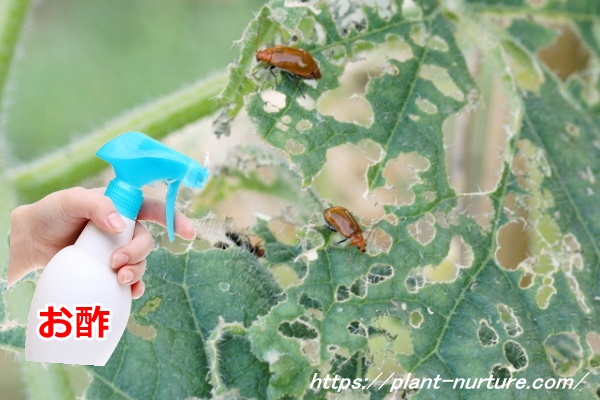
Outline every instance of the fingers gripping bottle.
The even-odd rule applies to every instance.
[[[46,267],[37,284],[30,310],[26,335],[25,358],[29,361],[102,366],[107,362],[117,345],[125,329],[131,308],[131,287],[118,282],[116,272],[110,267],[110,255],[118,248],[131,241],[136,219],[143,200],[142,186],[162,181],[167,183],[166,210],[166,221],[170,241],[174,239],[174,213],[177,191],[181,183],[190,188],[203,188],[210,172],[198,162],[138,132],[130,132],[114,138],[98,150],[97,156],[112,165],[115,175],[105,191],[126,223],[127,228],[121,234],[110,234],[102,231],[90,221],[74,244],[59,251]]]

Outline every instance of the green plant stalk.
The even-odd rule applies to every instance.
[[[29,0],[0,0],[0,115],[2,111],[1,106],[4,103],[3,96],[12,60],[14,56],[16,47],[24,21],[26,17],[29,4]],[[6,234],[10,228],[10,213],[15,203],[15,195],[4,174],[4,161],[7,157],[0,157],[0,183],[3,188],[0,194],[0,240],[3,240],[0,244],[0,277],[4,275],[7,269],[8,253],[8,238]],[[0,154],[4,154],[5,149],[4,144],[4,137],[0,137]]]
[[[225,86],[227,78],[225,73],[214,75],[132,111],[109,122],[103,127],[62,148],[57,151],[29,164],[8,171],[9,180],[15,188],[19,200],[27,202],[36,201],[47,194],[57,190],[75,185],[82,180],[92,176],[107,166],[95,156],[96,151],[109,140],[122,133],[133,130],[142,131],[152,137],[160,138],[190,123],[215,112],[218,108],[215,98]]]
[[[4,91],[12,60],[14,56],[16,47],[19,37],[27,12],[31,0],[0,0],[0,96]]]
[[[30,0],[0,0],[0,105],[4,103],[4,94],[10,70],[24,22],[26,18]],[[33,383],[27,386],[29,399],[59,399],[73,396],[69,383],[62,365],[51,365],[47,367],[41,364],[27,363],[20,363],[25,381]],[[8,232],[10,228],[10,213],[16,202],[15,190],[7,176],[4,163],[5,157],[0,157],[0,185],[4,188],[0,193],[0,253],[0,277],[4,277],[7,271],[8,263]],[[5,152],[4,137],[0,137],[0,151]]]

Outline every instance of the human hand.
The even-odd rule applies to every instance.
[[[76,187],[52,193],[35,203],[18,207],[11,213],[11,225],[9,259],[8,282],[9,287],[36,268],[45,267],[58,251],[74,243],[90,219],[101,230],[114,234],[122,232],[125,228],[125,223],[116,210],[111,200],[102,194],[103,189],[87,189]],[[138,221],[135,226],[132,241],[114,251],[111,257],[111,267],[116,270],[119,282],[124,285],[131,285],[133,299],[141,297],[144,291],[144,284],[141,279],[146,269],[146,258],[153,248],[153,239],[147,229]],[[145,197],[137,219],[155,222],[165,226],[165,203],[155,198]],[[182,213],[177,211],[175,215],[175,233],[184,239],[189,240],[195,238],[195,232],[190,222]]]

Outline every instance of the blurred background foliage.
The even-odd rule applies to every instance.
[[[5,118],[4,124],[14,159],[11,163],[30,160],[98,127],[102,123],[129,109],[171,92],[227,66],[237,56],[233,41],[239,38],[245,25],[264,2],[259,0],[182,0],[167,2],[159,0],[101,1],[39,0],[32,3],[11,74],[6,104],[2,105]]]
[[[238,53],[232,42],[239,38],[247,23],[264,2],[260,0],[128,0],[77,1],[65,0],[37,0],[31,4],[16,56],[12,66],[4,104],[1,110],[3,132],[10,147],[8,165],[15,165],[35,159],[97,128],[104,122],[132,108],[151,101],[207,76],[213,71],[224,70]],[[0,400],[26,399],[26,376],[21,373],[14,354],[0,350]]]

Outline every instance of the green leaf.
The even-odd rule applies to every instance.
[[[5,301],[3,298],[0,302],[0,343],[2,343],[3,347],[14,350],[23,349],[25,342],[25,336],[23,327],[18,325],[15,321],[9,321]],[[6,290],[6,281],[0,282],[0,293],[4,293]]]
[[[130,326],[106,366],[90,368],[93,380],[86,393],[86,398],[95,399],[116,398],[161,398],[208,397],[229,388],[237,389],[242,396],[263,398],[269,378],[266,364],[256,359],[250,351],[250,345],[244,336],[233,337],[225,330],[222,337],[209,336],[221,320],[226,323],[238,323],[242,326],[248,326],[260,315],[265,314],[278,298],[280,291],[269,272],[250,254],[236,249],[224,250],[213,250],[200,253],[190,252],[177,256],[172,255],[165,251],[154,251],[148,260],[148,268],[144,276],[146,290],[143,297],[133,303],[132,315],[137,327]],[[216,374],[221,378],[223,387],[215,388],[208,381],[209,374]],[[216,348],[216,359],[211,359],[210,347]]]
[[[473,95],[474,86],[466,70],[466,66],[453,38],[451,23],[432,6],[433,2],[424,2],[422,20],[405,20],[399,12],[386,19],[382,18],[371,8],[363,8],[366,28],[359,31],[352,29],[341,32],[334,19],[336,3],[321,8],[318,15],[311,15],[307,10],[304,19],[314,19],[315,28],[327,32],[323,43],[301,43],[318,61],[323,78],[315,82],[317,87],[281,77],[276,90],[285,96],[285,103],[273,110],[269,100],[264,100],[261,92],[251,95],[248,104],[249,115],[255,121],[259,135],[271,144],[288,152],[292,160],[302,171],[305,185],[309,184],[319,172],[325,162],[327,150],[346,143],[357,143],[363,140],[373,141],[383,148],[383,158],[371,166],[367,174],[369,189],[385,185],[382,173],[387,163],[402,153],[415,151],[429,159],[432,165],[439,165],[442,147],[427,146],[441,136],[442,123],[450,115],[462,108]],[[367,127],[352,123],[339,122],[332,117],[319,113],[319,99],[323,93],[338,87],[343,68],[339,66],[340,61],[348,61],[362,53],[367,42],[376,49],[390,43],[403,44],[413,57],[404,62],[390,59],[387,72],[369,81],[365,98],[373,110],[373,121]],[[281,24],[280,29],[290,35],[295,31]],[[316,102],[317,107],[307,107],[303,102]],[[300,130],[299,125],[308,120],[306,128]],[[333,60],[336,53],[342,53],[341,59]],[[439,176],[445,176],[445,171],[439,169]],[[294,11],[294,20],[298,19]]]
[[[3,99],[4,97],[5,88],[13,58],[15,54],[19,37],[30,3],[28,0],[5,0],[0,3],[0,98]]]
[[[517,38],[524,47],[533,52],[549,45],[556,39],[557,33],[553,30],[540,25],[528,20],[517,19],[513,21],[507,31],[514,37]]]

